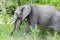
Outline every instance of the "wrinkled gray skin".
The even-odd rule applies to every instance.
[[[14,23],[14,28],[12,32],[11,31],[11,35],[12,35],[16,28],[16,22],[18,19],[18,27],[19,27],[24,19],[27,18],[27,23],[24,33],[27,33],[29,29],[30,25],[32,25],[33,30],[35,26],[35,24],[39,24],[45,26],[46,28],[46,26],[53,29],[58,32],[60,32],[60,13],[57,8],[56,10],[56,7],[51,5],[43,5],[35,4],[31,4],[29,5],[24,5],[18,6],[16,10],[14,15],[13,16],[15,22]]]

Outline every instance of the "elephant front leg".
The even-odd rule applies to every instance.
[[[37,23],[35,23],[32,21],[31,20],[32,29],[35,29],[35,24]]]
[[[24,34],[27,34],[30,27],[30,23],[31,22],[27,21],[27,25],[25,29]]]
[[[35,29],[35,24],[34,23],[30,24],[32,25],[32,29]]]
[[[20,31],[20,25],[22,24],[22,20],[20,19],[18,19],[18,26],[17,26]]]

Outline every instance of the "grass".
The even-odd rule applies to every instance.
[[[51,35],[52,33],[50,33],[49,31],[46,32],[46,29],[45,32],[46,32],[44,36],[43,32],[41,32],[37,29],[37,25],[34,30],[32,28],[30,29],[32,31],[28,33],[27,35],[23,35],[23,31],[24,31],[24,26],[26,26],[26,24],[23,23],[24,25],[21,25],[21,28],[19,32],[16,28],[16,31],[15,31],[13,36],[10,36],[10,33],[12,31],[13,28],[12,26],[12,24],[8,24],[7,26],[6,24],[3,25],[2,24],[0,24],[0,40],[60,40],[60,34],[58,34],[57,32],[53,32],[55,34]],[[38,34],[40,32],[40,34],[38,38]],[[46,34],[47,33],[47,34]]]

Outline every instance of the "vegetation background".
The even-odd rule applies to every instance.
[[[60,33],[58,33],[48,28],[45,28],[41,27],[41,24],[38,29],[37,25],[34,30],[31,28],[30,27],[29,33],[25,36],[23,36],[23,32],[26,25],[26,20],[24,20],[23,25],[22,23],[21,28],[19,32],[17,28],[16,31],[15,31],[13,36],[11,37],[10,38],[10,33],[13,29],[13,25],[12,22],[10,22],[14,13],[15,10],[17,6],[18,2],[17,0],[0,0],[0,40],[60,40]],[[25,4],[50,4],[56,6],[56,7],[59,11],[60,7],[60,0],[20,0],[22,5]]]

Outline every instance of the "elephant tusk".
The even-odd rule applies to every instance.
[[[8,24],[12,24],[16,21],[11,18],[12,19],[8,22],[6,23]]]

